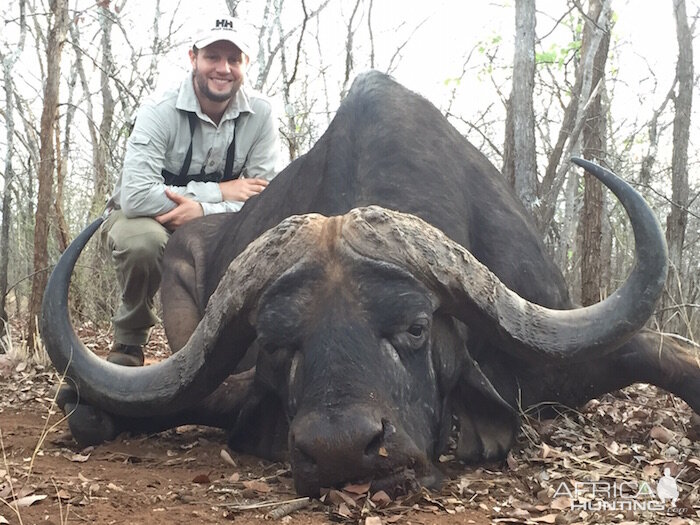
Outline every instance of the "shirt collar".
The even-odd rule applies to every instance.
[[[195,93],[193,83],[193,74],[191,71],[181,83],[178,94],[176,105],[177,109],[188,112],[195,112],[201,119],[208,120],[208,117],[202,113],[200,105]],[[229,119],[235,119],[242,113],[255,113],[251,106],[249,97],[246,92],[245,85],[242,85],[228,106],[222,117],[222,122]]]

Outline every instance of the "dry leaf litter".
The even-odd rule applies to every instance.
[[[101,446],[79,451],[67,432],[65,422],[50,430],[35,456],[53,455],[76,465],[98,460],[141,466],[190,466],[194,474],[187,485],[158,488],[161,494],[149,498],[155,512],[204,500],[224,518],[234,520],[243,514],[285,523],[301,510],[322,524],[328,521],[372,525],[399,523],[432,523],[425,515],[452,517],[459,523],[482,523],[474,519],[457,520],[460,515],[482,516],[486,523],[533,524],[601,524],[669,523],[675,525],[700,523],[700,420],[680,399],[647,385],[637,385],[588,403],[579,412],[563,410],[555,420],[539,421],[525,417],[522,434],[505,462],[475,467],[461,464],[449,453],[439,459],[448,479],[440,493],[422,490],[393,497],[383,491],[371,493],[369,483],[326,490],[320,499],[299,498],[295,493],[288,464],[259,461],[252,463],[225,449],[224,433],[181,427],[159,435],[178,446],[161,455],[148,453],[148,442],[156,436],[127,436],[119,439],[137,441],[144,450],[137,455],[102,451]],[[4,460],[0,467],[0,524],[10,522],[24,507],[57,504],[74,509],[88,508],[98,500],[107,501],[135,488],[85,476],[55,478],[32,470],[36,460],[30,452],[15,453],[12,436],[1,435]],[[53,404],[52,390],[59,379],[51,368],[14,362],[0,353],[0,414],[18,407],[43,413],[53,424],[61,418]],[[637,498],[654,499],[657,483],[667,468],[678,485],[679,497],[671,512],[625,509],[621,502],[635,488],[646,485],[653,491]],[[198,471],[198,450],[214,441],[220,449],[216,471]],[[92,350],[109,348],[109,336],[87,324],[80,329],[80,336]],[[156,361],[169,355],[163,334],[157,330],[146,351],[149,361]],[[621,498],[601,497],[599,487],[627,487],[627,492]],[[615,509],[597,507],[603,500],[617,504]]]

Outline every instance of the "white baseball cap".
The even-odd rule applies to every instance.
[[[200,49],[205,47],[217,41],[224,40],[232,43],[242,50],[241,51],[250,57],[253,53],[255,40],[252,28],[240,20],[229,16],[208,17],[202,21],[201,28],[196,34],[193,41],[193,45]]]

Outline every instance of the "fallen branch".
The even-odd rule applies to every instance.
[[[278,520],[288,515],[309,505],[311,500],[307,497],[305,498],[301,498],[287,502],[278,507],[266,514],[266,518],[270,519],[274,519]]]
[[[274,507],[278,507],[284,505],[298,504],[300,502],[304,502],[305,505],[310,503],[310,499],[306,497],[283,501],[271,501],[258,503],[246,504],[219,503],[215,506],[224,507],[236,511],[240,511],[255,510]]]

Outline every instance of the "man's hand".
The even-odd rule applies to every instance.
[[[176,229],[192,219],[203,216],[203,210],[199,202],[177,194],[167,189],[165,191],[167,197],[178,205],[174,209],[164,214],[155,217],[155,220],[167,228],[172,231]]]
[[[245,202],[251,197],[258,194],[263,191],[268,184],[268,181],[261,179],[248,179],[241,178],[233,180],[219,183],[219,185],[222,195],[224,201],[236,201]]]

